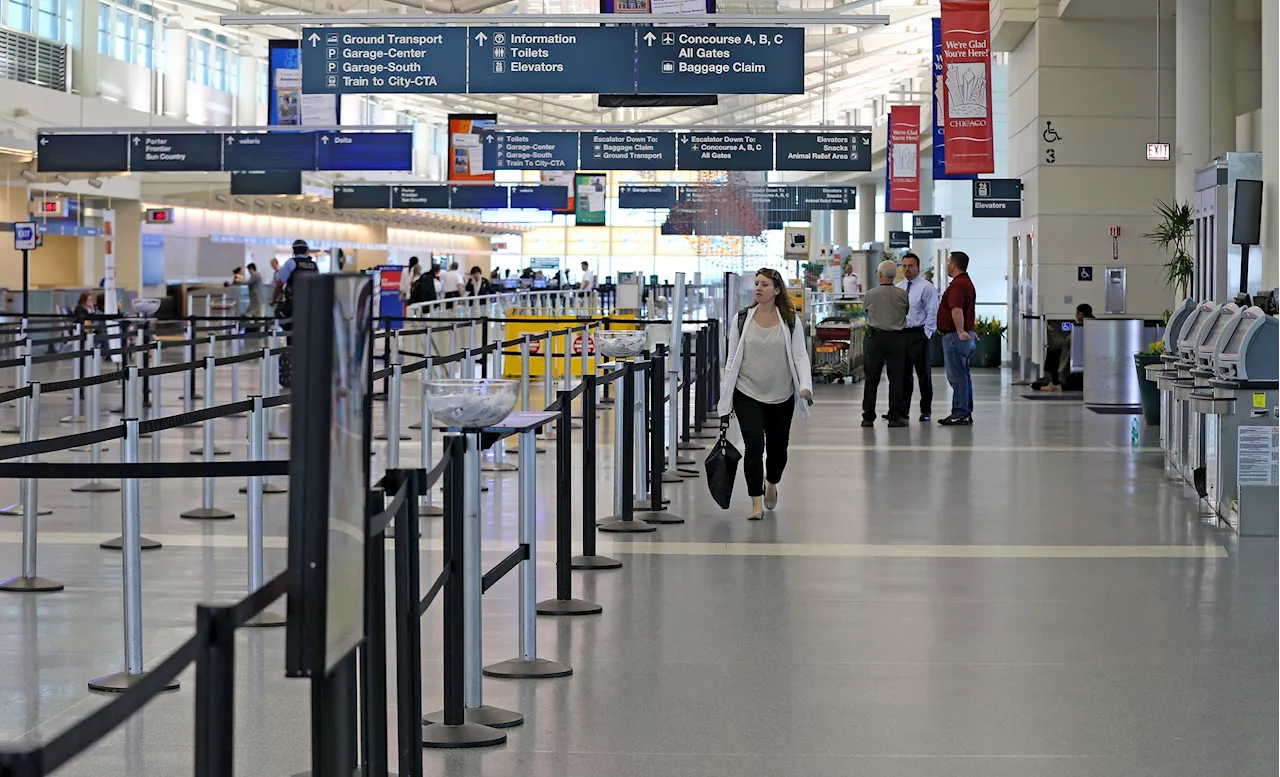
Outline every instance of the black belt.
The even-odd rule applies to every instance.
[[[924,332],[926,328],[922,325],[918,326],[912,327],[907,327],[901,331],[908,332]]]

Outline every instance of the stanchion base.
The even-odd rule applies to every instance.
[[[419,510],[419,517],[444,517],[444,512],[441,507],[432,505],[420,505]]]
[[[677,468],[676,473],[678,476],[685,480],[696,479],[702,475],[695,469]]]
[[[64,590],[64,585],[39,576],[30,578],[19,576],[0,582],[0,591],[21,593],[30,592],[52,592]]]
[[[688,457],[681,456],[677,456],[676,461],[677,467],[682,466],[686,466],[695,465],[698,463],[695,459]]]
[[[464,708],[464,725],[478,725],[495,729],[510,728],[524,724],[524,717],[520,713],[486,705],[476,708]],[[443,711],[437,711],[423,716],[423,723],[432,726],[439,725],[443,727],[444,715]]]
[[[513,472],[518,470],[517,466],[508,462],[484,462],[480,468],[482,472]]]
[[[268,440],[277,440],[275,441],[289,440],[290,438],[289,434],[284,434],[273,432],[268,434]]]
[[[88,688],[92,691],[108,693],[123,693],[139,683],[147,676],[147,672],[132,674],[125,672],[119,672],[89,681]],[[180,683],[175,680],[165,685],[163,690],[168,691],[178,690]]]
[[[612,405],[616,404],[616,400],[610,397],[604,397],[596,401],[598,405]]]
[[[374,440],[382,441],[386,441],[389,437],[384,433],[379,433],[374,436]],[[410,436],[401,434],[399,438],[400,441],[409,441],[413,439]]]
[[[612,517],[597,526],[599,531],[610,533],[647,533],[656,531],[656,527],[640,521],[634,520],[626,520],[616,517]]]
[[[271,611],[263,611],[248,620],[245,624],[246,627],[265,628],[285,626],[287,622],[287,617]]]
[[[216,508],[198,508],[181,513],[180,517],[185,519],[200,520],[227,520],[235,518],[235,514],[231,512],[214,507]]]
[[[468,722],[460,725],[430,724],[423,727],[423,747],[440,749],[486,747],[502,744],[507,741],[507,735],[492,727],[475,723]]]
[[[218,456],[229,455],[230,451],[226,449],[218,448],[213,449],[213,455]],[[201,448],[188,450],[191,455],[203,455],[203,448]]]
[[[422,426],[420,422],[411,423],[407,428],[411,430],[421,430]]]
[[[23,516],[23,511],[19,505],[16,505],[0,510],[0,515],[9,516]],[[52,510],[48,509],[37,509],[37,516],[46,516],[52,514]]]
[[[512,659],[494,664],[483,668],[482,672],[485,676],[514,679],[533,679],[566,677],[573,673],[572,668],[566,665],[545,659],[536,658],[531,660]]]
[[[123,538],[119,536],[114,538],[100,543],[99,547],[103,549],[112,550],[121,550],[123,546]],[[162,548],[162,543],[146,537],[142,535],[140,549],[143,550],[156,550]]]
[[[705,446],[699,444],[680,442],[677,446],[678,450],[687,451],[704,450]]]
[[[719,434],[705,431],[700,432],[696,431],[690,434],[691,439],[706,440],[714,440],[719,438]]]
[[[612,558],[604,556],[596,555],[588,556],[581,555],[575,556],[571,559],[571,568],[577,570],[602,570],[617,569],[623,566],[622,562]]]
[[[5,434],[19,434],[20,430],[16,427],[10,427],[0,428],[0,433]]]
[[[85,421],[83,416],[73,416],[69,415],[59,419],[61,423],[68,424],[81,422]]]
[[[667,505],[669,505],[671,500],[665,498],[661,500],[661,505],[657,507],[654,506],[652,500],[636,500],[633,505],[633,509],[637,511],[661,511]]]
[[[537,615],[558,616],[570,616],[589,615],[602,613],[602,607],[592,602],[576,599],[561,600],[557,599],[549,599],[537,604],[536,609]]]
[[[677,474],[668,470],[663,472],[661,475],[661,482],[666,483],[682,483],[685,479],[681,477]]]
[[[287,493],[288,489],[273,483],[268,482],[263,484],[263,494],[272,494]],[[239,493],[245,494],[249,493],[247,487],[240,487]]]
[[[650,512],[639,519],[646,523],[663,525],[668,524],[678,524],[686,522],[683,518],[664,511],[659,512]]]

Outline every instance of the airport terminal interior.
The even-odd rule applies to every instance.
[[[456,0],[0,0],[0,593],[0,777],[351,777],[641,777],[1023,777],[1270,775],[1280,772],[1280,555],[1280,4],[1271,0]]]

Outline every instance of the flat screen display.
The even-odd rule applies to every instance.
[[[608,176],[604,173],[577,173],[575,177],[574,208],[576,226],[606,226],[608,183]]]
[[[1238,355],[1244,339],[1253,323],[1257,319],[1240,319],[1228,342],[1223,351],[1224,355]]]
[[[494,171],[485,169],[481,144],[481,129],[497,124],[497,114],[450,114],[448,118],[449,140],[448,149],[449,181],[491,181],[495,179]]]
[[[1205,338],[1201,340],[1198,346],[1200,350],[1212,349],[1216,343],[1219,336],[1223,331],[1231,318],[1229,313],[1220,311],[1218,316],[1209,329]]]
[[[1197,307],[1189,313],[1185,322],[1184,322],[1178,344],[1180,349],[1193,347],[1195,344],[1194,337],[1204,308]]]

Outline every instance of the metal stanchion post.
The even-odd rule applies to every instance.
[[[636,494],[634,509],[639,510],[661,509],[661,505],[655,508],[651,505],[649,483],[649,431],[647,427],[647,399],[649,383],[649,371],[653,367],[650,361],[642,371],[636,371],[633,376],[635,387],[635,405],[624,410],[634,415],[634,428],[639,431],[636,435],[633,477]]]
[[[682,340],[682,357],[684,380],[680,395],[681,431],[677,449],[682,451],[701,450],[705,447],[691,441],[691,423],[693,419],[692,394],[695,381],[700,379],[694,372],[692,357],[692,348],[693,338],[691,333],[684,333]],[[691,459],[686,463],[694,463]]]
[[[17,375],[15,382],[15,389],[28,385],[31,379],[31,371],[30,367],[31,353],[30,337],[16,347],[20,350],[19,356],[23,359],[23,364],[16,367]],[[15,410],[16,417],[13,425],[0,429],[0,433],[11,434],[21,434],[24,427],[24,420],[20,412]]]
[[[63,590],[63,584],[37,576],[37,526],[38,478],[23,478],[21,515],[23,519],[22,534],[22,575],[0,582],[0,591],[28,593],[35,592],[50,592]],[[21,399],[21,438],[24,443],[39,439],[40,382],[31,382],[31,396]],[[38,463],[38,455],[31,454],[23,457],[24,463]]]
[[[398,469],[400,465],[400,440],[408,438],[400,434],[401,413],[402,365],[394,362],[387,390],[387,410],[386,417],[387,429],[386,438],[388,443],[387,456],[387,469]]]
[[[101,384],[94,384],[88,387],[87,406],[87,421],[88,431],[96,431],[100,428],[101,406]],[[120,491],[120,487],[114,484],[103,483],[97,475],[92,475],[89,482],[72,488],[73,492],[103,493]],[[90,377],[97,377],[101,376],[101,350],[95,347],[90,359]],[[101,443],[95,442],[90,445],[90,464],[96,465],[101,463],[102,447]]]
[[[532,345],[531,336],[528,332],[521,335],[520,356],[520,408],[526,412],[534,412],[531,402],[531,367]],[[546,454],[546,448],[538,446],[535,453]],[[536,447],[538,434],[545,434],[540,429],[534,438]],[[520,441],[523,445],[523,434]]]
[[[235,689],[235,635],[234,610],[229,607],[218,607],[199,604],[197,608],[197,634],[202,637],[202,648],[197,655],[195,705],[196,726],[194,756],[196,777],[224,777],[234,773]]]
[[[572,490],[572,438],[569,424],[570,412],[569,392],[560,394],[560,418],[556,424],[556,484],[556,597],[537,604],[537,611],[539,615],[570,616],[597,614],[603,611],[601,606],[592,602],[572,597],[572,552],[571,548],[573,495]]]
[[[521,431],[519,482],[519,507],[518,530],[521,544],[526,548],[527,555],[521,563],[519,573],[519,657],[486,667],[483,671],[485,675],[521,679],[565,677],[573,673],[567,665],[537,657],[536,616],[536,464],[534,449],[534,430]]]
[[[230,365],[231,369],[231,391],[230,402],[235,403],[239,401],[240,394],[239,389],[239,379],[238,374],[239,366],[238,362],[234,362]],[[237,338],[240,333],[238,326],[228,343],[231,351],[231,356],[238,356],[240,353],[241,340]]]
[[[248,558],[248,593],[257,592],[264,584],[263,556],[263,510],[264,476],[256,475],[248,478],[248,519],[247,536]],[[249,417],[249,460],[256,462],[265,461],[267,443],[265,410],[262,396],[252,396],[253,407]],[[271,611],[263,611],[249,620],[245,625],[255,627],[272,627],[285,625],[287,618]]]
[[[70,416],[60,419],[65,423],[77,423],[83,421],[82,404],[82,388],[74,388],[72,392],[72,411]],[[73,380],[78,380],[84,377],[84,358],[81,354],[73,360]],[[76,324],[73,333],[76,337],[76,347],[82,352],[85,348],[85,337],[81,324]]]
[[[127,478],[122,481],[122,536],[126,539],[123,550],[124,630],[125,671],[91,680],[88,684],[90,690],[104,692],[123,692],[141,681],[147,675],[143,670],[141,551],[139,484],[137,478]],[[127,418],[124,422],[126,433],[122,446],[122,463],[137,464],[139,460],[139,421],[135,418]],[[165,691],[179,688],[178,681],[172,681],[165,686]]]
[[[433,469],[434,441],[433,417],[427,399],[427,384],[430,379],[434,361],[431,357],[427,357],[420,381],[421,402],[420,406],[421,466],[424,472],[429,472]],[[434,506],[431,488],[425,488],[422,496],[419,515],[426,517],[442,517],[445,513],[441,508]]]
[[[693,431],[691,435],[692,439],[718,439],[718,434],[704,429],[704,421],[708,418],[712,397],[712,385],[716,380],[716,374],[712,371],[709,353],[711,334],[710,325],[699,328],[695,341],[696,352],[695,367],[696,380],[695,393],[695,404],[692,415],[693,421]]]
[[[179,514],[181,518],[204,520],[223,520],[235,518],[234,513],[214,507],[214,478],[205,476],[202,485],[202,506]],[[210,464],[217,453],[214,446],[214,419],[206,419],[203,424],[203,461]],[[213,356],[207,356],[205,360],[205,408],[214,407],[214,374],[215,360]]]
[[[635,417],[633,413],[625,412],[625,408],[634,405],[635,389],[633,378],[634,366],[630,361],[623,366],[622,405],[623,410],[615,413],[614,458],[614,513],[599,524],[599,530],[611,533],[642,533],[656,531],[656,525],[634,521],[635,494],[634,489],[634,473],[629,458],[635,444]]]
[[[215,398],[216,360],[213,353],[213,338],[210,337],[210,350],[204,361],[204,395],[203,404],[205,410],[216,406]],[[227,455],[231,452],[226,449],[216,447],[213,434],[214,421],[212,419],[204,421],[203,428],[206,430],[201,447],[190,449],[189,454],[206,456],[213,455]]]
[[[137,418],[141,416],[141,386],[138,367],[130,364],[125,370],[123,405],[126,413],[126,417]],[[120,550],[123,546],[124,536],[122,535],[100,543],[98,547],[109,550]],[[162,547],[161,543],[148,537],[142,536],[140,540],[142,550],[156,550]]]
[[[273,382],[272,378],[273,374],[271,369],[272,361],[271,350],[268,345],[262,349],[259,365],[259,394],[264,401],[272,395]],[[264,477],[262,481],[263,494],[274,494],[288,492],[286,488],[275,483]],[[272,438],[271,424],[273,408],[264,408],[262,413],[263,423],[268,441]],[[239,488],[241,493],[248,493],[248,486]],[[266,458],[265,445],[261,457]]]

